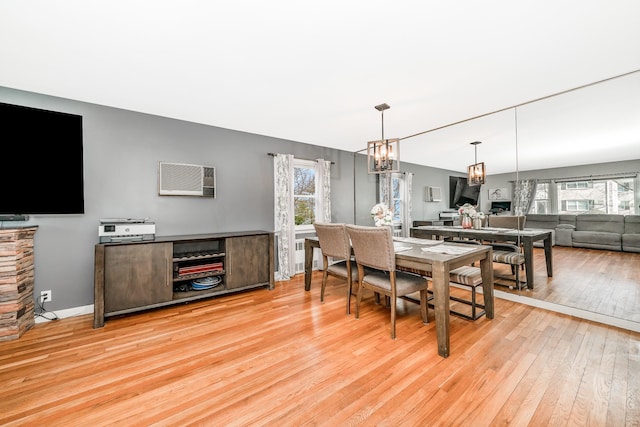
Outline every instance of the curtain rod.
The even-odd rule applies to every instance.
[[[595,175],[591,175],[579,176],[560,178],[553,178],[535,179],[539,182],[548,182],[552,181],[557,182],[586,181],[589,180],[611,178],[611,179],[628,178],[634,178],[638,176],[638,172],[623,172],[619,173],[601,174]],[[507,181],[510,182],[516,182],[514,181]]]
[[[316,161],[319,159],[308,159],[298,158],[294,156],[296,158],[300,160],[311,161]],[[266,154],[272,157],[275,157],[276,155],[276,153],[272,153],[270,152]],[[330,162],[332,163],[330,164],[335,165],[335,162],[333,161]]]

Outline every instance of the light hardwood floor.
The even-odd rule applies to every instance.
[[[398,302],[397,340],[389,338],[389,311],[369,297],[363,300],[360,320],[344,314],[344,283],[330,278],[324,304],[319,303],[320,273],[314,273],[311,292],[305,292],[302,274],[287,282],[278,282],[274,291],[263,289],[106,320],[105,328],[93,329],[91,315],[38,324],[18,340],[0,343],[0,425],[89,426],[175,425],[250,426],[440,426],[561,425],[632,426],[640,424],[640,334],[622,330],[511,302],[496,299],[496,318],[471,321],[451,317],[451,356],[445,360],[437,354],[434,314],[430,309],[430,325],[421,324],[418,305],[405,301]]]
[[[534,248],[535,282],[534,290],[521,291],[522,295],[548,302],[567,306],[640,323],[640,253],[634,253],[555,246],[553,250],[553,261],[554,277],[546,277],[544,251],[540,248]],[[496,289],[513,293],[518,292],[498,285]],[[509,274],[500,266],[494,264],[501,274]],[[506,284],[513,284],[513,282],[499,281]]]

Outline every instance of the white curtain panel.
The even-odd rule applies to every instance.
[[[379,202],[384,204],[391,209],[392,208],[391,203],[391,189],[392,177],[391,173],[382,173],[378,175],[379,177],[379,192],[380,198]]]
[[[275,192],[274,199],[274,227],[277,244],[277,254],[278,262],[276,274],[276,280],[289,280],[295,272],[295,247],[293,193],[293,155],[285,154],[276,154],[274,157],[274,186]]]
[[[402,237],[410,237],[410,229],[412,226],[412,184],[414,173],[405,173],[404,178],[404,186],[403,203],[404,207],[403,212]]]
[[[318,214],[319,218],[315,218],[318,222],[331,223],[331,193],[330,180],[331,174],[330,169],[331,165],[331,161],[326,161],[323,159],[317,159],[316,173],[317,177],[317,192]]]

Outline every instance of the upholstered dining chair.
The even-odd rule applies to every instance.
[[[525,226],[526,220],[526,216],[522,215],[517,216],[513,215],[488,215],[488,227],[505,228],[523,230]]]
[[[324,297],[327,279],[329,275],[340,278],[345,279],[347,283],[346,314],[350,314],[350,301],[353,290],[353,283],[358,284],[358,271],[356,263],[352,260],[351,251],[351,246],[344,223],[313,223],[318,238],[323,260],[323,276],[321,288],[321,302],[324,302]]]
[[[450,313],[469,320],[476,320],[486,314],[484,303],[480,303],[477,296],[478,294],[477,289],[482,286],[482,280],[481,269],[472,264],[456,268],[450,271],[449,282],[456,285],[461,288],[468,289],[470,292],[471,299],[462,298],[462,295],[456,296],[450,294],[450,300],[466,305],[470,307],[470,314],[451,308]],[[451,243],[460,243],[476,245],[482,244],[476,240],[456,240]],[[427,293],[433,293],[430,289]]]
[[[396,339],[396,299],[416,292],[420,292],[420,308],[422,320],[424,324],[428,323],[427,289],[428,285],[426,278],[409,272],[396,271],[395,254],[391,227],[372,227],[352,225],[346,225],[347,232],[351,240],[359,275],[359,285],[356,300],[355,317],[359,319],[359,310],[364,288],[386,296],[390,298],[391,322],[391,338]],[[367,266],[370,270],[364,270]]]
[[[523,252],[520,246],[506,243],[487,243],[493,247],[492,256],[494,261],[492,262],[510,265],[512,273],[515,277],[516,289],[521,290],[523,284],[520,279],[520,270],[524,268],[525,260]],[[510,285],[509,288],[514,289]]]

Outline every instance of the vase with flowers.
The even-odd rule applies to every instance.
[[[392,219],[393,215],[391,211],[386,204],[382,203],[374,205],[370,212],[372,217],[374,221],[375,226],[386,226],[384,225],[391,226],[392,224]]]
[[[484,213],[476,210],[476,207],[468,203],[466,203],[460,207],[459,210],[460,219],[462,228],[468,229],[473,228],[481,228],[484,217]]]

